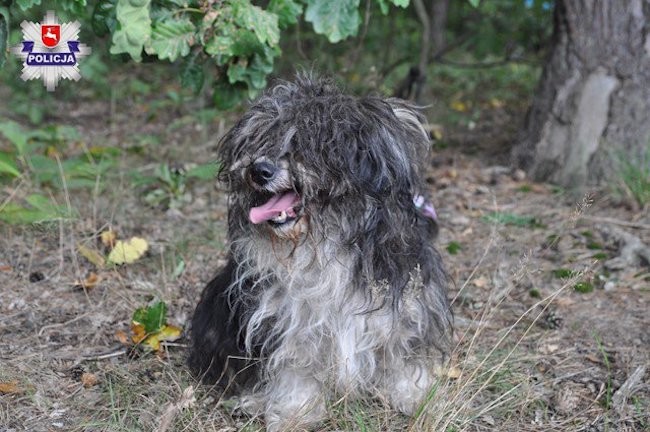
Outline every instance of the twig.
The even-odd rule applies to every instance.
[[[614,408],[619,414],[622,414],[623,408],[629,398],[643,379],[647,367],[643,365],[637,367],[634,372],[630,375],[620,388],[616,392],[613,396],[612,400]]]
[[[84,314],[80,315],[68,321],[61,323],[52,324],[44,326],[39,330],[38,335],[38,336],[42,336],[42,335],[46,330],[50,330],[55,328],[67,326],[67,325],[82,319],[88,316],[89,312]]]
[[[127,348],[118,348],[118,349],[107,353],[94,355],[86,355],[81,357],[85,361],[91,361],[102,360],[110,358],[117,357],[123,355],[127,353]]]

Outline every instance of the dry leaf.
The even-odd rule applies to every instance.
[[[113,248],[115,244],[117,237],[117,236],[116,232],[110,229],[105,231],[100,234],[100,239],[103,245],[108,248]]]
[[[96,385],[99,381],[96,375],[95,374],[84,372],[81,377],[81,382],[85,388],[89,388]]]
[[[444,367],[437,366],[434,371],[434,374],[441,377],[446,377],[452,379],[457,379],[461,376],[461,371],[458,367],[454,366]]]
[[[8,265],[0,265],[0,271],[3,272],[8,272],[12,271],[12,267]]]
[[[130,345],[129,341],[128,336],[125,331],[119,330],[115,332],[115,338],[122,344],[128,346]]]
[[[178,339],[181,335],[182,330],[177,327],[169,325],[165,325],[160,331],[151,335],[147,337],[144,343],[149,346],[154,350],[159,351],[161,348],[160,343],[164,341],[173,341]]]
[[[18,381],[12,381],[8,382],[0,382],[0,394],[17,394],[22,393],[22,391],[18,386]]]
[[[483,288],[487,287],[489,282],[487,278],[485,276],[481,276],[477,278],[472,282],[474,286],[475,286],[478,288]]]
[[[118,240],[108,257],[108,262],[115,264],[129,264],[134,262],[144,255],[144,254],[148,249],[148,243],[144,238],[134,237],[126,241]]]
[[[131,337],[132,341],[136,344],[138,344],[144,340],[147,336],[144,325],[141,324],[136,322],[132,322],[131,325],[132,336]]]
[[[451,102],[450,106],[452,110],[460,112],[467,112],[469,108],[467,104],[461,101],[457,100],[452,102]]]
[[[92,272],[90,272],[86,279],[75,282],[75,287],[78,287],[84,289],[88,289],[86,290],[92,289],[98,284],[101,279],[96,273]]]
[[[103,256],[99,252],[84,245],[79,244],[77,248],[78,252],[98,268],[102,269],[105,265],[105,260]]]

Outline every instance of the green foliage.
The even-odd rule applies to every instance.
[[[0,6],[0,69],[6,60],[6,52],[5,47],[8,45],[9,29],[8,25],[9,21],[9,13],[8,8]]]
[[[169,164],[161,164],[155,168],[154,176],[144,177],[139,177],[136,175],[135,183],[142,186],[143,185],[149,188],[144,197],[144,200],[153,207],[170,208],[179,208],[191,200],[191,196],[187,191],[188,182],[192,179],[207,180],[214,179],[219,169],[218,163],[207,163],[194,166],[187,170],[170,168]]]
[[[18,204],[14,202],[8,202],[0,207],[0,220],[12,224],[25,224],[40,223],[63,219],[67,219],[73,217],[67,207],[53,203],[49,198],[39,194],[31,194],[25,198],[25,204]]]
[[[149,42],[151,34],[150,0],[117,0],[117,4],[115,9],[118,26],[112,37],[113,44],[110,50],[112,54],[128,53],[135,61],[140,61],[143,48],[146,42]]]
[[[620,153],[615,156],[617,175],[619,179],[618,192],[623,195],[629,197],[642,207],[650,203],[650,143],[637,155],[631,155],[627,153]]]
[[[166,322],[167,306],[164,302],[161,301],[151,306],[136,309],[131,320],[142,324],[146,333],[150,334],[158,332],[162,329]]]
[[[553,269],[552,273],[554,277],[562,279],[566,279],[575,276],[575,272],[569,269],[563,268]]]
[[[447,250],[449,254],[454,255],[458,253],[462,248],[460,244],[458,242],[452,241],[447,245],[446,250]]]
[[[307,0],[307,6],[305,15],[305,19],[313,24],[315,32],[327,36],[330,42],[335,43],[357,33],[361,20],[358,10],[360,0],[335,0],[329,1],[311,0]]]
[[[580,281],[574,285],[574,289],[576,292],[583,293],[588,293],[592,292],[594,288],[593,284],[589,281]]]

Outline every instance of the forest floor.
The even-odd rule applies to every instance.
[[[433,393],[429,409],[415,421],[391,412],[379,403],[357,404],[342,400],[331,405],[331,418],[321,430],[548,431],[637,431],[650,430],[650,267],[626,255],[635,240],[650,246],[650,214],[618,203],[609,190],[595,190],[581,197],[549,185],[529,182],[522,173],[505,168],[488,143],[512,140],[500,135],[509,119],[468,130],[445,132],[446,148],[434,152],[426,174],[441,226],[437,244],[455,284],[450,293],[455,316],[457,346],[453,358],[453,369]],[[0,224],[0,431],[213,431],[259,430],[261,422],[232,414],[216,392],[197,384],[185,368],[186,338],[166,344],[160,354],[127,349],[115,334],[128,333],[133,311],[158,298],[168,305],[168,323],[185,328],[204,285],[224,261],[226,198],[214,182],[189,181],[175,209],[152,208],[143,198],[149,191],[132,185],[126,173],[134,169],[150,172],[163,161],[178,168],[214,159],[214,147],[229,121],[197,122],[191,110],[164,109],[153,116],[146,103],[62,102],[50,121],[77,127],[82,138],[62,152],[82,152],[82,144],[120,148],[122,153],[94,189],[59,190],[35,185],[23,177],[0,192],[0,203],[18,202],[36,188],[76,211],[78,217],[38,226]],[[146,257],[122,267],[100,269],[79,253],[79,244],[104,253],[98,236],[109,228],[125,239],[136,235],[147,240],[150,247]],[[78,286],[93,271],[100,280],[89,290]]]

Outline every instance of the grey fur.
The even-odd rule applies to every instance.
[[[405,414],[413,414],[435,382],[434,369],[448,360],[451,347],[452,317],[447,297],[448,278],[433,243],[437,230],[436,223],[414,207],[413,196],[423,192],[420,164],[426,160],[429,141],[418,112],[404,101],[374,97],[357,98],[344,94],[332,81],[301,76],[294,83],[282,82],[264,94],[226,135],[219,151],[223,167],[221,178],[230,188],[229,216],[230,258],[228,283],[210,283],[194,317],[190,363],[197,372],[223,372],[222,332],[237,332],[237,343],[247,357],[258,359],[254,385],[243,393],[248,409],[264,414],[269,431],[310,426],[325,418],[327,401],[336,394],[355,398],[380,397]],[[297,219],[280,226],[271,223],[251,224],[248,211],[270,196],[291,189],[298,193],[301,201]],[[251,164],[264,160],[277,167],[277,176],[265,186],[250,182]],[[212,296],[221,289],[228,301],[213,307]],[[215,322],[214,314],[224,314],[220,307],[229,310],[228,322]]]

